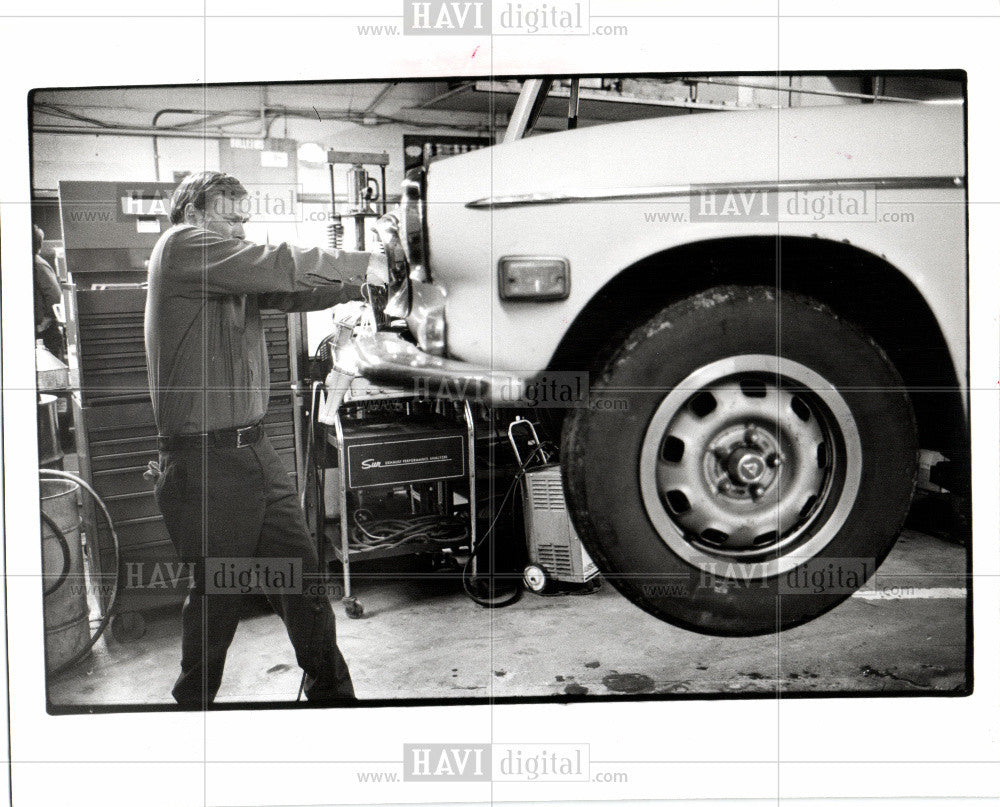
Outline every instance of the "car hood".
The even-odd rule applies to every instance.
[[[887,102],[878,104],[695,114],[597,126],[537,136],[435,162],[430,169],[429,202],[460,204],[522,194],[558,194],[580,189],[595,191],[690,184],[891,177],[964,176],[963,135],[963,106]]]

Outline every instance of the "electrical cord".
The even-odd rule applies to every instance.
[[[54,677],[74,666],[87,655],[103,634],[115,613],[123,569],[121,562],[120,544],[113,520],[104,502],[90,484],[75,474],[54,469],[39,468],[39,478],[52,478],[69,480],[77,483],[92,496],[98,505],[107,523],[114,547],[115,563],[114,583],[108,606],[95,631],[86,645],[79,650],[75,655],[48,673]]]
[[[488,528],[472,548],[469,560],[462,569],[462,581],[465,592],[476,604],[488,608],[497,608],[509,606],[521,598],[522,592],[520,581],[516,582],[511,592],[506,595],[484,597],[473,588],[471,569],[473,561],[492,533],[508,501],[518,487],[529,465],[536,455],[543,450],[540,443],[521,465],[504,495]]]
[[[411,128],[424,129],[439,129],[441,124],[392,115],[368,113],[363,115],[349,110],[335,113],[324,109],[323,121],[355,123],[360,126],[377,126],[393,124],[403,124]],[[36,103],[37,107],[48,115],[85,122],[93,125],[98,134],[102,130],[129,129],[126,125],[74,112],[66,106],[46,103]],[[315,107],[308,110],[289,109],[282,104],[281,112],[268,108],[267,113],[275,117],[315,119],[316,114]],[[234,121],[231,125],[248,125],[259,120],[260,110],[229,110],[224,115],[232,117],[246,117],[247,121]],[[200,118],[194,121],[167,127],[158,127],[164,129],[172,129],[181,125],[190,126],[204,125],[204,120]],[[465,126],[459,128],[482,135],[484,129],[480,126]]]
[[[68,541],[65,535],[50,516],[42,510],[40,512],[41,518],[53,533],[60,546],[63,563],[63,567],[55,583],[43,590],[43,595],[48,596],[52,594],[62,586],[68,578],[72,563],[71,557],[71,553]]]
[[[567,588],[549,591],[534,592],[535,596],[544,597],[583,596],[589,596],[595,594],[601,587],[601,578],[598,576],[584,584],[571,588]]]
[[[306,452],[303,465],[307,478],[302,486],[302,491],[300,495],[300,506],[303,512],[307,512],[307,493],[309,484],[310,470],[319,472],[319,464],[316,460],[315,439],[316,415],[319,404],[319,393],[323,382],[315,381],[311,391],[309,415],[309,425],[306,437]],[[322,490],[318,499],[322,499]]]
[[[369,551],[394,548],[410,543],[427,543],[449,545],[460,543],[469,537],[469,530],[465,518],[457,516],[428,515],[405,518],[393,518],[375,519],[368,510],[360,509],[353,514],[354,525],[350,537],[351,542],[349,546],[352,551]]]
[[[361,509],[354,513],[354,525],[349,537],[349,551],[361,552],[395,548],[408,543],[427,543],[447,545],[459,544],[469,537],[469,529],[464,518],[433,515],[404,518],[374,519],[369,511]],[[502,500],[493,519],[484,535],[471,547],[469,559],[462,568],[462,582],[465,593],[478,605],[489,608],[505,607],[519,600],[522,594],[520,582],[516,582],[509,594],[498,596],[484,596],[474,588],[471,572],[472,563],[492,533],[507,503],[531,462],[543,448],[540,443],[522,464]],[[320,382],[313,386],[310,409],[310,426],[308,433],[304,468],[315,475],[317,534],[318,541],[324,520],[323,505],[325,471],[315,448],[315,430]],[[326,363],[333,362],[331,343],[338,337],[335,331],[323,338],[315,350],[315,358]],[[295,702],[301,701],[307,674],[303,671]],[[362,292],[366,301],[372,304],[370,287],[365,283]],[[308,481],[303,487],[301,503],[305,512]]]
[[[307,477],[302,484],[301,505],[304,514],[308,513],[307,506],[307,496],[311,478],[314,483],[315,514],[316,524],[314,535],[316,540],[318,557],[323,557],[323,550],[325,515],[324,491],[325,485],[325,469],[316,448],[315,433],[320,392],[323,384],[317,381],[312,385],[306,453],[303,466]],[[301,701],[306,680],[307,674],[303,669],[296,701]],[[316,357],[319,358],[324,347],[331,338],[327,335],[317,348]],[[310,636],[315,628],[315,614],[314,612]]]

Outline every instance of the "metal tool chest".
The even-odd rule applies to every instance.
[[[92,484],[109,508],[119,538],[124,585],[119,592],[119,608],[123,611],[145,610],[183,600],[190,583],[189,575],[184,574],[157,507],[150,482],[142,477],[149,461],[157,458],[156,429],[149,395],[143,331],[146,291],[142,288],[79,289],[71,283],[68,298],[70,355],[77,451],[81,475]],[[297,478],[296,439],[297,427],[292,385],[297,378],[297,354],[301,331],[301,316],[262,312],[270,366],[271,398],[264,428],[291,477]],[[90,512],[86,520],[97,527],[95,535],[88,534],[88,555],[102,610],[108,607],[115,566],[113,540],[103,523]]]

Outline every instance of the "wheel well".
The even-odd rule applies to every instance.
[[[580,371],[598,369],[627,333],[668,304],[718,284],[775,285],[814,297],[865,331],[887,353],[909,389],[917,417],[921,447],[940,451],[964,466],[969,451],[966,423],[956,372],[939,326],[922,296],[904,274],[886,260],[849,244],[816,238],[759,236],[717,239],[680,246],[649,257],[622,271],[595,295],[562,338],[549,368]],[[663,290],[661,294],[650,294],[652,288]]]

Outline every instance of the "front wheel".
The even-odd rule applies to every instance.
[[[815,300],[766,287],[718,287],[677,303],[636,329],[610,358],[591,387],[591,406],[574,410],[566,420],[563,445],[567,497],[580,537],[608,580],[637,605],[665,621],[700,632],[724,635],[753,635],[785,629],[808,621],[841,602],[868,579],[890,550],[908,510],[916,473],[918,450],[913,412],[904,384],[884,353],[866,336]]]

